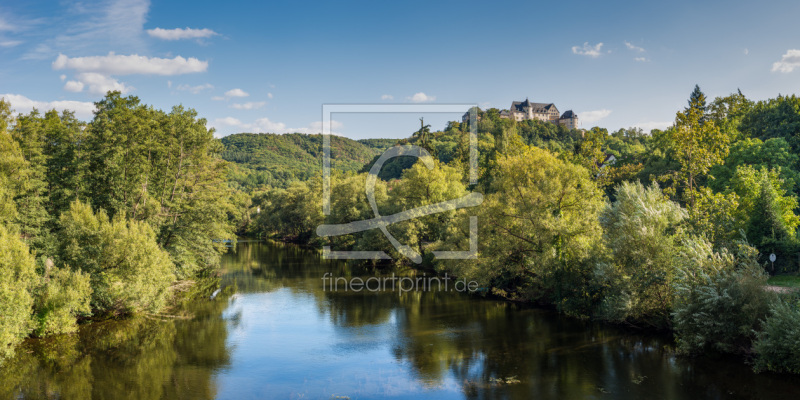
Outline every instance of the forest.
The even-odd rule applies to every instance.
[[[365,192],[366,171],[383,150],[395,144],[416,144],[433,155],[433,169],[411,158],[396,158],[384,165],[374,190],[378,207],[383,216],[479,191],[485,200],[479,208],[450,211],[393,224],[388,229],[399,240],[424,256],[417,269],[477,280],[485,295],[547,306],[569,316],[673,333],[681,354],[734,353],[751,362],[755,370],[800,373],[800,298],[795,291],[767,286],[773,275],[794,283],[800,266],[800,243],[797,236],[800,186],[800,99],[788,95],[754,103],[739,92],[709,100],[697,86],[669,129],[646,132],[636,128],[572,130],[547,122],[501,119],[498,109],[478,110],[479,180],[470,186],[467,165],[469,127],[455,120],[438,132],[425,125],[405,139],[354,140],[332,137],[333,172],[330,216],[322,214],[321,135],[237,133],[218,140],[195,111],[177,106],[167,113],[113,91],[100,101],[92,121],[78,121],[70,111],[15,114],[8,103],[0,100],[0,315],[0,359],[11,356],[23,338],[72,333],[82,321],[138,314],[157,315],[169,311],[180,299],[204,288],[219,272],[219,256],[227,250],[223,241],[249,236],[350,250],[384,250],[394,256],[394,263],[365,261],[379,269],[410,265],[378,230],[328,238],[316,236],[316,226],[364,220],[373,217]],[[433,251],[469,249],[469,215],[479,216],[478,258],[470,260],[436,260]]]

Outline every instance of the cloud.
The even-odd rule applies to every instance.
[[[148,35],[159,39],[172,41],[186,39],[196,39],[209,38],[219,34],[212,30],[204,28],[202,29],[193,29],[188,27],[184,29],[180,28],[170,29],[166,29],[158,28],[147,30]]]
[[[317,121],[312,123],[305,127],[297,128],[287,128],[286,124],[272,121],[268,118],[261,118],[257,119],[251,123],[246,123],[234,117],[226,117],[217,119],[211,122],[210,125],[223,132],[218,132],[214,135],[221,137],[234,132],[263,133],[274,133],[278,134],[291,133],[300,133],[313,134],[322,132],[322,121]],[[332,134],[339,135],[335,130],[339,129],[344,125],[340,122],[332,119],[331,124]]]
[[[0,40],[0,47],[5,47],[7,48],[16,46],[23,43],[22,41],[16,40]]]
[[[177,85],[176,89],[180,91],[187,91],[193,94],[197,94],[205,90],[209,90],[215,87],[209,83],[205,83],[205,84],[193,86],[185,84]]]
[[[82,91],[84,87],[84,83],[83,82],[75,81],[67,81],[65,85],[64,86],[64,90],[66,90],[72,92],[80,92]]]
[[[634,127],[642,128],[641,129],[646,132],[650,132],[653,129],[658,129],[663,130],[667,128],[674,123],[671,121],[662,122],[656,121],[651,121],[649,122],[643,122],[634,124]]]
[[[582,47],[576,46],[571,47],[574,54],[588,56],[592,58],[598,58],[601,54],[601,50],[603,43],[601,42],[596,45],[592,46],[587,42],[585,42]]]
[[[789,49],[782,57],[780,61],[773,63],[772,72],[791,73],[795,68],[800,66],[800,50],[794,49]]]
[[[229,98],[236,97],[248,97],[249,93],[246,92],[241,89],[237,88],[225,92],[225,97]]]
[[[609,116],[613,111],[606,109],[600,109],[602,110],[586,111],[578,114],[580,122],[590,124],[596,122],[605,118]]]
[[[423,92],[420,92],[416,93],[412,96],[406,98],[412,102],[418,103],[425,102],[430,102],[435,101],[436,97],[427,95]]]
[[[631,50],[639,52],[645,52],[645,49],[641,47],[639,47],[629,42],[625,41],[624,43],[629,50]]]
[[[270,99],[273,99],[273,94],[271,93],[267,93],[267,97]]]
[[[209,124],[219,130],[226,128],[234,128],[235,131],[253,133],[284,133],[286,130],[286,126],[284,123],[274,122],[265,117],[257,119],[252,123],[244,123],[239,119],[231,117],[227,117],[223,118],[217,119]]]
[[[644,57],[637,57],[633,59],[638,62],[649,62],[650,60],[648,58]]]
[[[64,89],[72,91],[79,91],[81,90],[71,90],[66,86],[73,82],[72,87],[74,89],[78,88],[77,84],[80,83],[80,89],[83,90],[84,84],[88,89],[88,93],[96,95],[104,95],[109,91],[119,91],[124,94],[133,90],[134,88],[126,85],[111,77],[102,74],[91,72],[81,73],[76,76],[77,82],[73,81],[69,81],[65,86]]]
[[[381,97],[381,100],[392,100],[395,98],[391,95],[387,94],[383,94]]]
[[[75,57],[71,58],[61,53],[52,64],[53,70],[70,69],[79,72],[92,72],[107,75],[125,75],[138,74],[161,75],[167,76],[203,72],[207,70],[208,62],[193,58],[185,58],[178,56],[171,58],[162,58],[134,55],[117,55],[112,52],[105,56]]]
[[[265,105],[267,103],[263,102],[248,102],[244,103],[235,103],[229,106],[231,108],[242,110],[250,110],[257,109]]]
[[[91,3],[78,1],[69,2],[54,22],[51,18],[48,24],[39,28],[40,31],[51,38],[35,46],[22,57],[26,59],[46,59],[54,56],[56,51],[68,53],[91,53],[101,48],[106,49],[110,42],[119,51],[131,52],[146,51],[146,43],[144,39],[143,28],[150,6],[150,0],[105,0],[107,1]]]
[[[211,99],[215,101],[219,101],[228,100],[225,97],[221,96],[212,96]]]
[[[745,56],[746,55],[749,55],[749,49],[747,48],[745,48],[743,52]]]
[[[68,110],[74,111],[76,116],[80,119],[85,120],[91,119],[95,110],[95,106],[92,102],[70,101],[53,101],[49,102],[32,100],[22,95],[14,94],[0,94],[0,98],[3,98],[11,103],[12,108],[17,112],[26,113],[30,111],[34,108],[41,110],[48,110],[55,109],[59,111]]]

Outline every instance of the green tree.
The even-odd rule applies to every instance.
[[[711,167],[722,162],[728,153],[729,143],[729,137],[720,131],[713,121],[707,120],[705,112],[705,97],[697,85],[689,101],[689,106],[683,111],[677,113],[674,128],[667,131],[674,146],[675,157],[680,164],[680,170],[670,174],[672,179],[680,183],[685,191],[684,195],[690,208],[694,208],[696,199],[696,192],[698,185],[698,179],[707,174]]]
[[[673,260],[679,250],[682,233],[680,224],[688,217],[686,211],[678,204],[669,200],[655,184],[647,188],[640,183],[623,182],[616,190],[616,201],[607,207],[600,216],[600,222],[603,226],[605,243],[612,255],[609,261],[599,263],[595,271],[595,279],[604,288],[605,294],[600,309],[600,315],[607,319],[622,321],[635,321],[661,328],[668,326],[672,300],[672,282],[675,275]]]
[[[578,314],[585,313],[590,294],[585,291],[591,270],[588,260],[602,233],[597,218],[604,204],[602,194],[585,168],[560,160],[549,151],[516,143],[517,154],[498,157],[492,193],[487,195],[480,209],[479,259],[474,269],[466,265],[460,268],[472,279],[494,288],[495,293],[512,298],[549,300],[563,311]],[[457,266],[454,271],[461,274]]]
[[[0,317],[0,364],[4,359],[13,355],[15,346],[30,333],[31,325],[31,312],[33,304],[31,293],[36,283],[35,263],[34,258],[30,253],[27,245],[19,239],[18,233],[0,223]]]
[[[59,252],[61,263],[65,266],[88,273],[91,278],[93,308],[101,312],[120,313],[157,312],[164,307],[170,293],[169,288],[175,278],[173,266],[168,254],[157,245],[155,233],[147,223],[133,220],[127,221],[118,215],[111,221],[103,210],[93,213],[89,205],[75,201],[60,218],[61,232],[61,240]]]

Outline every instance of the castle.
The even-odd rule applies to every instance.
[[[530,120],[539,120],[562,125],[569,129],[577,129],[578,125],[578,116],[571,109],[561,114],[553,103],[532,103],[527,98],[524,102],[513,101],[509,110],[503,110],[500,114],[500,118],[512,118],[517,121]]]

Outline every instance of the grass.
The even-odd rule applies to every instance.
[[[768,283],[770,285],[786,287],[795,288],[800,288],[800,276],[790,275],[778,275],[769,278]]]

